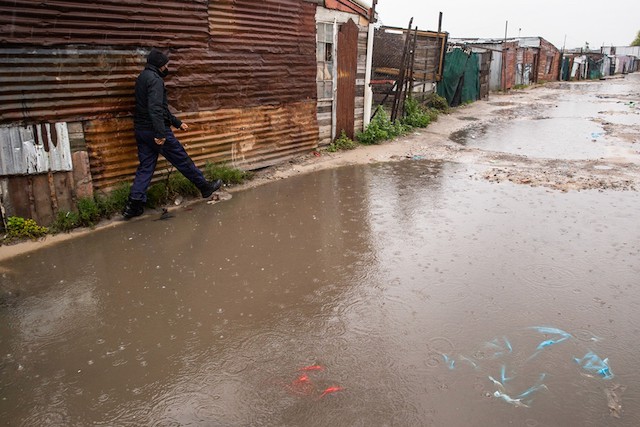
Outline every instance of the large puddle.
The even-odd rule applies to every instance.
[[[640,373],[637,368],[637,350],[640,345],[640,254],[639,199],[635,192],[550,192],[543,189],[470,180],[466,166],[411,160],[401,163],[342,168],[289,179],[237,194],[232,200],[212,206],[200,204],[168,221],[142,219],[3,263],[0,310],[0,417],[5,424],[19,426],[59,425],[354,426],[392,425],[411,426],[527,425],[640,426]]]
[[[635,146],[627,141],[621,141],[607,133],[602,124],[614,124],[640,128],[640,110],[636,107],[640,95],[636,91],[640,80],[635,75],[626,80],[603,83],[595,83],[571,86],[574,90],[564,92],[560,90],[560,99],[552,99],[540,104],[514,106],[498,112],[513,118],[508,121],[498,121],[488,125],[471,125],[451,135],[451,140],[470,147],[531,157],[570,160],[595,160],[610,157],[626,157],[635,153]],[[508,103],[489,102],[494,106]]]

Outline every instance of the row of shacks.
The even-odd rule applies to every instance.
[[[574,80],[599,79],[618,74],[625,74],[640,71],[640,46],[635,46],[631,47],[603,47],[598,50],[592,50],[578,49],[566,51],[563,56],[562,68],[560,78],[565,81]]]
[[[3,220],[11,215],[33,218],[46,225],[61,211],[73,210],[79,198],[92,197],[131,180],[137,165],[132,119],[134,82],[153,46],[169,54],[172,75],[166,79],[170,108],[191,127],[178,136],[198,166],[211,162],[251,170],[273,165],[330,143],[343,132],[350,137],[365,128],[378,104],[398,110],[406,96],[423,97],[437,89],[453,105],[487,97],[490,92],[543,81],[557,80],[560,73],[561,53],[541,37],[498,40],[451,40],[443,30],[421,31],[416,28],[374,27],[376,9],[361,0],[144,0],[135,2],[128,0],[24,0],[20,2],[0,0],[0,179],[0,209]],[[170,166],[160,162],[155,179],[163,179]],[[636,61],[622,71],[631,71]]]

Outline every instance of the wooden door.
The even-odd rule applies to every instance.
[[[341,25],[338,33],[337,48],[337,82],[336,115],[336,137],[339,137],[343,130],[349,138],[354,138],[355,114],[356,78],[357,68],[358,26],[351,19],[346,23]]]

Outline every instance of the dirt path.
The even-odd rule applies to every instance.
[[[347,165],[397,161],[414,158],[422,158],[474,165],[476,171],[472,178],[500,182],[509,181],[517,184],[548,188],[556,191],[605,190],[637,191],[640,187],[640,75],[631,75],[624,79],[601,82],[554,83],[504,95],[492,94],[489,101],[481,101],[455,109],[449,115],[443,115],[426,129],[419,130],[399,139],[375,146],[362,146],[352,151],[331,153],[325,151],[301,157],[281,165],[258,172],[251,182],[229,190],[235,192],[262,185],[269,182],[315,171]],[[517,120],[543,120],[548,118],[548,113],[567,94],[592,104],[601,100],[604,106],[613,102],[630,104],[626,111],[600,111],[589,120],[604,128],[604,136],[627,145],[624,154],[591,160],[562,160],[555,158],[538,158],[465,146],[461,141],[478,138],[491,126],[495,127]],[[37,242],[25,242],[0,248],[0,261],[86,234],[92,230],[83,229],[66,234],[51,236]],[[96,228],[114,227],[123,222],[118,221],[106,221]],[[608,118],[626,116],[622,124]],[[613,93],[605,91],[611,84],[619,89]]]
[[[495,126],[515,120],[539,120],[547,118],[545,114],[563,95],[568,83],[555,83],[505,95],[492,95],[490,101],[482,101],[456,109],[450,114],[441,116],[438,121],[427,128],[391,142],[376,146],[362,147],[353,151],[337,153],[322,153],[321,157],[307,156],[289,164],[271,169],[250,185],[260,185],[266,180],[287,178],[294,175],[343,165],[393,161],[409,158],[423,158],[479,165],[485,170],[474,177],[497,182],[508,181],[533,186],[541,186],[562,191],[595,189],[602,190],[640,190],[640,105],[624,113],[631,116],[637,125],[624,125],[605,122],[599,117],[592,117],[592,121],[603,125],[607,138],[620,140],[627,144],[631,155],[601,158],[596,160],[561,160],[553,158],[535,158],[527,156],[467,147],[455,141],[462,138],[474,139],[483,133],[487,126]],[[617,96],[621,100],[640,102],[640,76],[635,76],[635,91]],[[599,82],[571,83],[578,93],[590,93]],[[599,116],[622,113],[602,111]],[[611,95],[598,95],[606,99]]]

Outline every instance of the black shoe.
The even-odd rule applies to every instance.
[[[217,180],[209,182],[208,186],[203,190],[201,191],[203,199],[204,198],[208,198],[222,186],[222,180],[218,179]]]
[[[122,214],[125,219],[130,219],[142,215],[144,211],[144,202],[140,200],[134,200],[129,198],[122,213]]]

